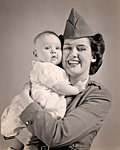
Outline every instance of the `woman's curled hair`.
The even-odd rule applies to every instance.
[[[101,34],[96,34],[96,35],[88,37],[90,41],[92,53],[93,58],[97,61],[93,62],[91,62],[89,74],[92,75],[96,73],[99,69],[102,64],[102,61],[104,60],[102,60],[105,49],[105,46],[103,38]]]

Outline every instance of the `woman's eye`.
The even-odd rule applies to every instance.
[[[63,50],[72,50],[72,47],[64,47]]]
[[[87,49],[83,47],[77,47],[77,50],[80,51],[85,51]]]

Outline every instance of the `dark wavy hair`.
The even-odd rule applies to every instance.
[[[98,33],[99,34],[97,34],[93,36],[88,37],[89,40],[91,45],[92,54],[93,58],[97,59],[96,60],[95,62],[91,62],[89,74],[92,75],[96,73],[98,71],[102,64],[103,60],[103,56],[105,49],[105,42],[104,44],[103,36],[102,35]]]

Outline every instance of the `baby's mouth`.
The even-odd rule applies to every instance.
[[[53,59],[57,59],[57,56],[52,56],[51,58]]]

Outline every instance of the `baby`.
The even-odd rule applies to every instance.
[[[77,85],[75,86],[70,85],[70,83],[67,75],[65,71],[65,70],[58,66],[61,62],[62,57],[61,42],[58,35],[53,32],[49,31],[47,31],[41,33],[35,37],[34,42],[34,49],[33,53],[36,61],[33,61],[33,69],[30,73],[30,80],[32,84],[32,95],[33,99],[37,101],[43,108],[47,108],[48,112],[51,113],[52,117],[57,118],[61,118],[65,115],[66,107],[66,101],[64,97],[66,95],[75,95],[81,92],[82,88],[83,88],[81,83],[77,83]]]
[[[71,85],[67,74],[63,68],[59,67],[62,57],[62,52],[61,47],[62,45],[59,36],[55,33],[51,31],[46,31],[37,35],[34,40],[34,49],[33,54],[35,59],[32,63],[33,67],[32,71],[30,72],[31,92],[31,96],[33,99],[35,101],[48,111],[49,114],[54,118],[55,118],[59,119],[64,117],[66,110],[66,101],[65,96],[68,95],[76,95],[85,89],[85,84],[84,82],[80,82],[78,83],[74,86]],[[13,100],[10,105],[10,106],[7,107],[3,113],[1,120],[1,134],[7,137],[16,136],[21,132],[19,131],[26,127],[20,120],[19,116],[23,108],[19,108],[19,101],[21,98],[18,94]],[[14,144],[11,149],[15,149],[19,150],[23,148],[23,144],[16,140]],[[25,146],[24,149],[28,150],[32,150],[33,148],[32,146]],[[34,147],[34,150],[38,148],[36,146],[36,148]]]

